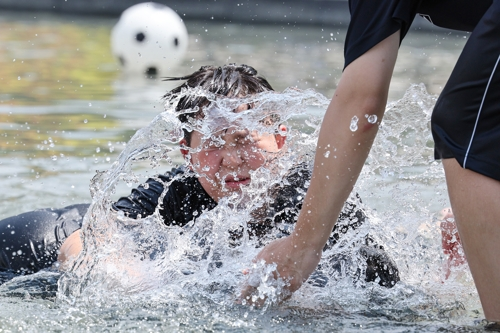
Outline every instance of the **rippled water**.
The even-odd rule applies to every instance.
[[[85,20],[68,17],[34,17],[38,14],[0,15],[0,25],[7,33],[0,36],[0,75],[4,81],[0,93],[0,112],[2,131],[2,186],[0,212],[3,217],[40,207],[60,207],[71,203],[90,202],[89,184],[96,170],[105,171],[96,182],[94,210],[99,218],[86,222],[114,240],[109,244],[97,243],[107,251],[97,263],[90,257],[80,259],[94,265],[93,269],[74,270],[61,281],[60,293],[56,294],[58,273],[44,272],[15,279],[0,286],[0,330],[11,331],[103,330],[108,331],[201,331],[357,331],[361,330],[394,332],[481,331],[482,312],[472,280],[466,267],[459,268],[449,280],[444,281],[444,258],[440,246],[440,233],[435,214],[448,204],[441,165],[433,161],[428,117],[436,98],[425,91],[438,94],[464,41],[463,34],[439,32],[411,34],[402,46],[391,91],[390,103],[376,142],[356,189],[362,198],[370,218],[365,231],[375,235],[399,266],[402,281],[391,290],[371,284],[355,286],[348,277],[322,288],[306,285],[285,303],[256,309],[234,304],[234,293],[245,279],[241,274],[257,251],[250,243],[231,251],[223,251],[224,267],[211,273],[207,271],[208,260],[193,263],[182,258],[185,251],[197,251],[191,240],[193,229],[180,236],[177,230],[167,230],[153,218],[134,224],[104,214],[108,198],[126,194],[131,190],[125,183],[136,177],[140,181],[181,161],[172,143],[176,138],[175,123],[163,110],[160,95],[171,87],[164,82],[149,80],[132,80],[122,77],[108,50],[109,30],[115,21],[110,19]],[[187,22],[190,40],[187,59],[173,75],[189,73],[207,63],[219,64],[232,61],[250,64],[263,73],[278,91],[296,85],[301,89],[312,88],[330,97],[341,72],[343,32],[313,27],[247,26]],[[292,90],[273,101],[294,100],[293,108],[281,106],[285,120],[290,129],[289,154],[284,156],[283,171],[311,151],[328,99],[311,91]],[[218,207],[200,220],[199,228],[209,230],[220,248],[227,244],[226,229],[248,218],[249,207],[238,210],[229,204]],[[159,244],[173,245],[152,260],[138,261],[134,254],[152,249]],[[130,276],[122,267],[113,267],[108,263],[117,258],[138,267],[139,274]],[[134,162],[130,154],[141,144],[147,157],[156,161]],[[259,174],[265,183],[279,179],[263,170]],[[168,134],[143,141],[140,135],[149,132]],[[144,127],[129,145],[125,145],[136,131]],[[127,244],[126,250],[117,254],[112,250]],[[57,72],[60,63],[66,70]],[[129,167],[126,176],[118,176]],[[78,53],[85,54],[75,62]],[[116,193],[109,192],[117,184]]]

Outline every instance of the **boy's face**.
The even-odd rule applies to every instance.
[[[285,136],[275,134],[251,132],[234,128],[229,128],[214,135],[217,140],[205,139],[200,132],[193,131],[191,138],[191,152],[185,149],[181,149],[182,154],[189,159],[191,167],[199,176],[199,181],[206,192],[217,202],[224,197],[241,190],[241,186],[248,185],[251,181],[250,171],[254,171],[263,165],[266,160],[266,154],[277,152],[282,148],[285,142]],[[286,126],[280,125],[280,131],[286,131]],[[180,143],[185,145],[185,140]]]

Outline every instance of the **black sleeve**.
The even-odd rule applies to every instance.
[[[124,212],[128,217],[135,218],[144,217],[152,215],[160,203],[160,199],[167,185],[168,189],[164,196],[159,208],[159,212],[162,217],[165,224],[169,226],[175,225],[180,226],[184,226],[198,216],[205,210],[212,210],[217,204],[204,190],[196,177],[190,173],[186,172],[183,167],[177,169],[173,169],[164,175],[160,175],[156,178],[149,178],[146,183],[133,190],[129,196],[120,198],[117,202],[113,204],[113,208]]]
[[[281,183],[273,188],[270,196],[273,200],[270,206],[270,214],[274,223],[279,224],[286,223],[291,224],[296,222],[299,213],[306,193],[310,183],[311,171],[306,166],[302,164],[290,170]]]
[[[354,230],[358,229],[362,225],[363,225],[367,218],[365,213],[362,209],[357,206],[361,204],[361,200],[358,194],[356,193],[353,198],[352,198],[346,202],[333,229],[329,239],[324,249],[333,247],[339,240],[340,238],[350,230]]]
[[[162,208],[160,212],[164,220],[165,224],[183,226],[200,216],[204,211],[213,209],[218,205],[205,191],[196,177],[189,175],[181,180],[172,182],[164,198]]]
[[[163,192],[165,184],[169,182],[172,174],[168,173],[165,175],[160,175],[156,178],[151,178],[146,181],[146,183],[141,185],[137,188],[132,190],[131,194],[127,197],[123,197],[113,204],[113,209],[124,212],[127,216],[132,218],[145,217],[153,214],[158,205],[158,201]]]
[[[374,244],[370,245],[364,245],[359,249],[360,254],[366,261],[365,282],[375,282],[382,286],[390,288],[400,281],[399,271],[396,264],[383,248]]]
[[[300,165],[288,174],[278,188],[274,189],[274,200],[270,210],[275,223],[282,231],[285,236],[290,234],[291,227],[296,221],[302,205],[303,199],[309,185],[311,173],[305,165]],[[399,280],[399,272],[395,263],[388,255],[381,245],[380,247],[369,234],[367,235],[359,251],[359,255],[366,260],[366,269],[364,277],[366,282],[376,282],[382,286],[391,287],[395,285]],[[324,250],[334,247],[342,237],[351,230],[355,230],[362,226],[366,221],[367,217],[364,211],[360,208],[361,200],[357,193],[346,202],[332,231]],[[335,255],[328,260],[332,269],[341,271],[342,269],[339,259],[344,255],[338,256]],[[312,278],[314,284],[318,282],[318,276]]]
[[[344,68],[377,44],[400,29],[400,42],[404,39],[417,13],[424,17],[434,25],[450,29],[466,31],[472,31],[494,1],[491,0],[382,0],[349,0],[349,6],[351,18],[346,37],[344,49],[345,62]]]
[[[28,273],[33,273],[45,268],[50,267],[57,260],[58,250],[66,238],[81,227],[84,216],[88,210],[89,204],[78,204],[59,209],[47,208],[28,212],[4,219],[0,221],[0,271],[11,271],[17,274]]]
[[[311,172],[305,164],[301,164],[291,170],[280,184],[273,190],[272,197],[274,200],[271,205],[270,213],[274,223],[283,229],[286,235],[289,228],[282,224],[292,224],[296,223],[298,215],[301,209],[304,198],[310,183]],[[334,227],[325,249],[334,246],[341,236],[350,230],[354,230],[360,227],[366,221],[366,216],[363,210],[358,207],[361,202],[359,195],[355,194],[355,199],[346,202]]]
[[[349,0],[349,6],[351,18],[346,37],[344,49],[345,64],[344,68],[377,44],[397,31],[401,30],[400,42],[402,41],[409,29],[416,15],[419,5],[422,0]]]

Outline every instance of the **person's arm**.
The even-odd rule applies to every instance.
[[[274,241],[264,248],[254,260],[259,261],[263,260],[267,263],[276,263],[279,276],[290,281],[289,290],[293,292],[298,289],[314,270],[319,262],[323,248],[333,228],[345,201],[351,192],[364,164],[375,137],[386,106],[390,81],[397,56],[400,40],[398,31],[378,44],[346,67],[333,98],[326,112],[320,131],[312,177],[296,227],[291,236]],[[249,297],[256,287],[246,286],[242,292],[242,297]],[[375,115],[378,119],[375,124],[369,123],[365,115]],[[351,131],[351,123],[354,117],[358,117],[357,130]]]

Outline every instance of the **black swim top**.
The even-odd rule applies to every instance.
[[[44,209],[25,213],[0,221],[0,284],[19,274],[33,273],[41,269],[50,267],[56,261],[59,248],[66,238],[81,227],[83,217],[88,209],[89,204],[80,204],[58,209]],[[133,190],[129,196],[118,200],[113,206],[115,210],[120,210],[130,217],[134,218],[145,217],[153,214],[157,206],[165,224],[183,226],[194,220],[204,212],[214,208],[218,205],[205,191],[194,174],[183,168],[179,168],[147,180],[145,184]],[[298,216],[311,175],[309,169],[303,165],[297,165],[281,182],[270,189],[264,205],[254,216],[255,222],[249,222],[247,230],[250,237],[255,236],[261,246],[276,238],[289,235]],[[365,245],[361,246],[359,253],[367,262],[365,278],[366,282],[377,281],[381,285],[391,287],[399,280],[397,267],[383,249],[374,242],[370,235],[366,235],[364,239]],[[366,219],[364,212],[356,206],[354,200],[346,203],[325,247],[332,247],[347,231],[357,229]],[[342,275],[346,265],[353,263],[348,254],[338,253],[327,259],[327,269]],[[239,230],[229,230],[230,244],[235,246],[241,241],[244,231],[242,226]],[[318,271],[310,280],[314,285],[323,286],[329,278]],[[222,262],[215,260],[208,267],[220,267]],[[162,198],[165,187],[169,188]]]
[[[176,225],[181,227],[194,220],[204,212],[213,209],[218,205],[205,191],[193,172],[185,169],[185,167],[178,167],[162,175],[148,179],[146,183],[133,190],[129,196],[120,198],[112,207],[116,210],[123,211],[126,215],[132,218],[144,217],[152,215],[161,199],[159,212],[167,226],[172,226]],[[310,171],[305,165],[301,164],[291,169],[281,183],[271,188],[264,211],[264,216],[259,216],[260,223],[249,223],[249,230],[254,236],[262,237],[275,227],[279,228],[283,236],[289,235],[297,219],[311,176]],[[366,218],[364,212],[357,207],[355,203],[348,201],[345,205],[335,226],[327,246],[332,246],[337,242],[341,235],[362,225]],[[240,235],[238,231],[233,231],[232,236],[237,239]],[[168,188],[162,200],[161,197],[166,185]]]
[[[112,207],[116,210],[122,211],[128,216],[132,218],[145,217],[153,214],[158,205],[162,194],[166,185],[168,186],[168,190],[163,198],[159,211],[166,225],[170,226],[177,225],[182,227],[205,211],[215,208],[217,204],[205,191],[198,180],[192,172],[186,171],[184,167],[179,167],[157,177],[148,179],[146,183],[133,190],[129,196],[120,198]]]

